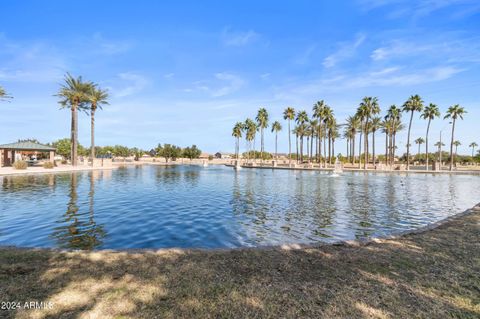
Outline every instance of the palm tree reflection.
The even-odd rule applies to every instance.
[[[58,222],[60,226],[56,227],[52,235],[58,242],[58,246],[62,248],[73,249],[91,250],[102,245],[102,241],[106,234],[103,225],[97,225],[94,219],[94,189],[95,177],[92,171],[90,175],[90,190],[88,194],[89,198],[89,209],[88,214],[81,212],[78,203],[78,195],[77,190],[78,182],[76,173],[71,173],[69,196],[69,201],[67,205],[67,210]]]

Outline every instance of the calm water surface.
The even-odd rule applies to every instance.
[[[390,234],[405,230],[417,228],[463,211],[480,202],[480,176],[452,175],[349,173],[334,177],[327,173],[304,171],[245,169],[237,172],[230,168],[219,166],[202,167],[198,166],[161,167],[157,166],[133,166],[110,171],[99,171],[62,174],[0,177],[0,245],[13,245],[33,247],[57,247],[75,249],[185,247],[231,247],[326,242]]]

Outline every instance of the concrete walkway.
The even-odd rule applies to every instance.
[[[119,166],[105,167],[96,167],[86,166],[82,165],[75,167],[68,165],[61,165],[50,169],[46,169],[42,167],[29,167],[23,170],[19,170],[12,167],[0,167],[0,176],[20,175],[39,174],[58,173],[79,171],[102,170],[109,170],[117,168]]]

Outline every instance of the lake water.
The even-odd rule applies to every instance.
[[[385,235],[420,227],[468,209],[480,201],[480,176],[452,175],[358,173],[346,172],[336,178],[325,172],[254,169],[244,169],[237,172],[231,168],[222,166],[182,166],[164,167],[147,165],[122,168],[114,170],[22,176],[0,177],[0,245],[14,245],[28,247],[56,247],[72,249],[191,247],[215,248],[325,242]]]

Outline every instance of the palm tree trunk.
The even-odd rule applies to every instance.
[[[428,141],[429,135],[429,131],[431,120],[432,119],[429,119],[427,127],[426,137],[425,141],[426,145],[426,169],[428,172],[429,168],[429,154],[428,150],[429,140]]]
[[[352,165],[355,165],[355,138],[356,134],[354,134],[352,140]]]
[[[296,161],[298,164],[299,160],[299,147],[298,138],[298,134],[296,134]]]
[[[312,135],[310,143],[310,157],[309,162],[312,161],[313,161],[313,148],[314,136]]]
[[[95,141],[94,137],[95,125],[95,107],[92,106],[91,111],[91,150],[92,166],[93,164],[93,160],[95,157]]]
[[[361,150],[362,142],[363,128],[362,128],[359,139],[359,168],[361,168],[361,162],[362,164],[361,157]]]
[[[289,167],[291,164],[291,137],[290,124],[290,120],[288,120],[288,133],[289,149]]]
[[[453,151],[454,134],[455,126],[455,118],[453,119],[452,132],[451,137],[450,154],[450,161],[449,170],[452,171],[453,169],[454,156]]]
[[[275,160],[278,160],[277,146],[278,138],[278,132],[276,132],[275,135]]]
[[[73,104],[71,108],[72,115],[71,122],[71,162],[73,166],[77,166],[78,162],[78,156],[77,158],[78,151],[78,147],[77,142],[78,134],[77,129],[78,131],[78,123],[77,116],[78,118],[77,105]]]
[[[366,171],[368,164],[368,127],[368,116],[367,119],[365,121],[365,125],[364,146],[364,168]]]
[[[324,167],[328,166],[327,165],[327,150],[326,143],[327,133],[325,128],[324,130],[324,134],[325,132],[323,139],[323,145],[324,161]]]
[[[412,111],[411,110],[411,115],[409,125],[407,141],[407,165],[406,169],[409,170],[410,162],[409,153],[410,155],[410,136],[411,128],[413,117],[414,112]]]
[[[328,160],[329,164],[332,164],[331,157],[332,159],[331,148],[331,142],[332,140],[330,135],[329,133],[328,144]]]
[[[388,130],[386,130],[385,135],[385,164],[387,164],[388,152]]]
[[[393,136],[392,157],[392,166],[395,162],[395,158],[396,146],[396,131]]]
[[[309,147],[310,137],[307,135],[306,149],[307,157],[308,163],[309,161]]]
[[[375,131],[372,131],[372,148],[373,153],[372,155],[373,157],[372,162],[373,160],[373,165],[374,169],[376,169],[375,150]]]

